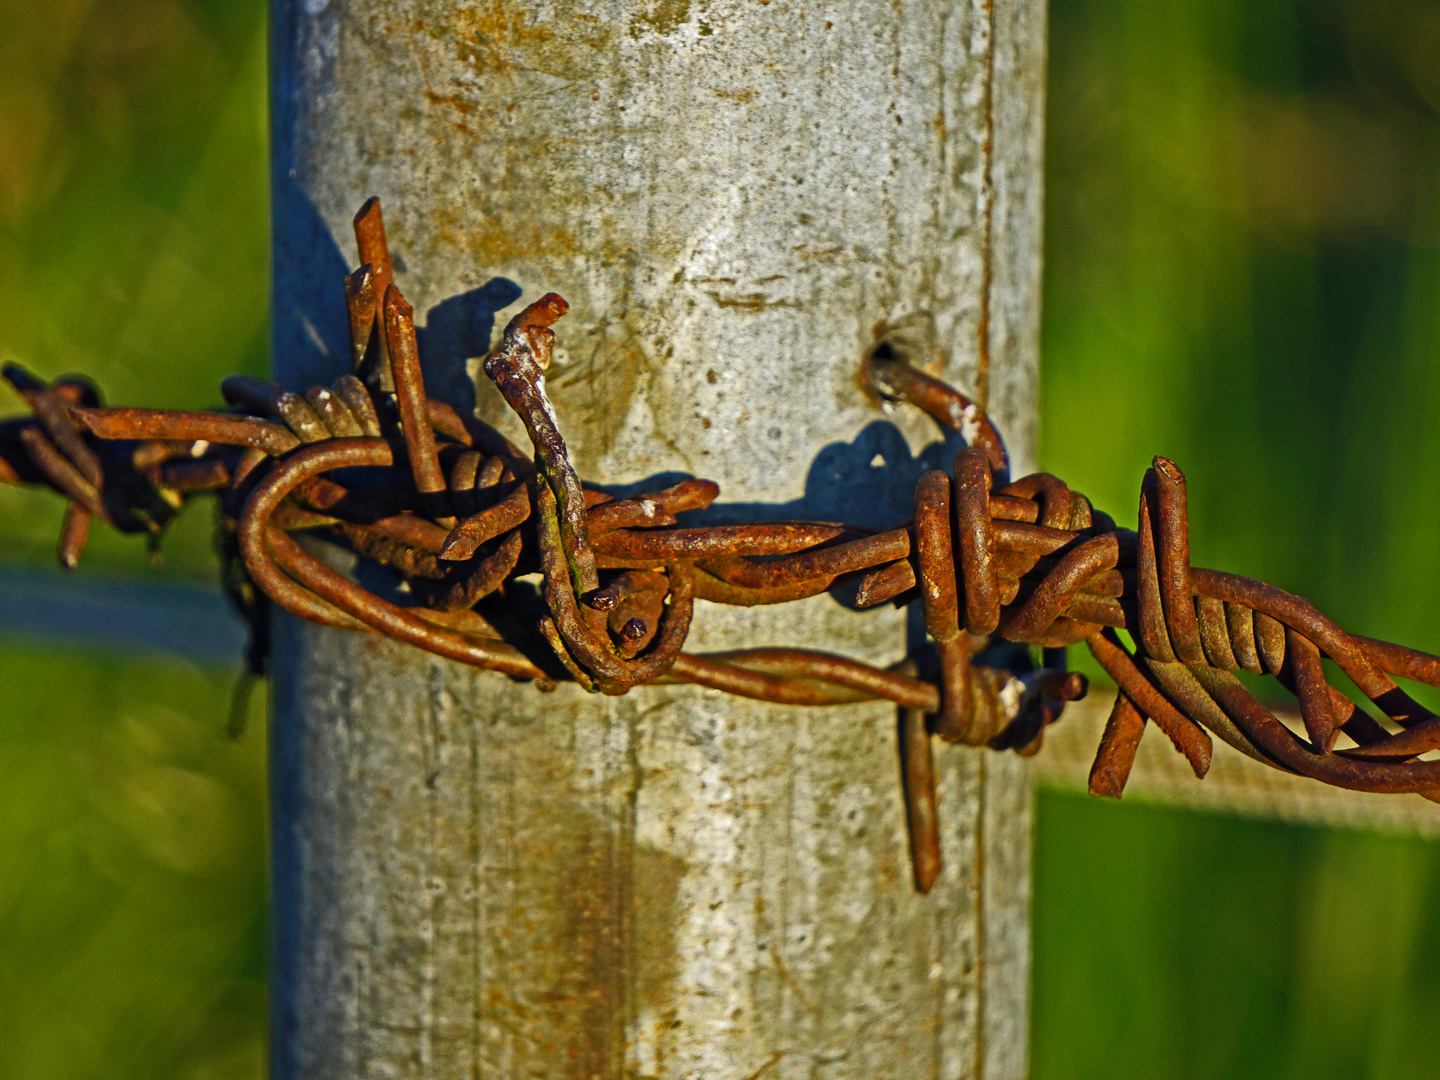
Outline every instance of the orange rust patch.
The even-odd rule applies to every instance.
[[[467,115],[474,110],[474,103],[458,95],[443,95],[427,90],[426,97],[432,105],[446,104],[455,109],[463,115]]]
[[[630,33],[632,37],[638,38],[649,32],[668,36],[688,21],[690,13],[690,0],[654,0],[631,18]]]
[[[451,46],[459,59],[476,72],[511,74],[522,69],[541,71],[573,81],[590,80],[594,75],[595,52],[606,47],[612,36],[611,30],[592,17],[574,17],[550,21],[539,19],[530,5],[495,0],[454,11],[443,23],[415,23],[415,29]]]
[[[462,214],[448,207],[439,207],[433,215],[434,227],[433,239],[436,247],[447,247],[463,251],[480,266],[495,272],[503,272],[507,267],[540,255],[552,257],[558,253],[577,253],[582,249],[575,235],[567,228],[554,222],[541,222],[532,217],[518,217],[505,223],[496,218]]]

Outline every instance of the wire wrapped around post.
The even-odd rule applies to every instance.
[[[1190,566],[1187,481],[1177,465],[1157,456],[1141,483],[1137,530],[1125,529],[1054,475],[1040,473],[1012,480],[1002,437],[968,397],[914,367],[894,343],[882,342],[865,360],[861,377],[877,399],[916,405],[966,442],[949,474],[931,470],[915,486],[913,519],[888,530],[814,521],[682,526],[677,515],[705,510],[720,490],[703,478],[625,499],[585,486],[573,467],[544,380],[565,300],[549,293],[513,318],[483,368],[523,424],[532,447],[525,453],[490,426],[426,396],[409,305],[395,283],[378,200],[369,200],[354,221],[362,266],[344,281],[355,373],[300,393],[245,375],[222,384],[229,411],[199,412],[102,407],[97,389],[81,378],[47,384],[12,363],[3,372],[31,412],[0,424],[0,482],[48,486],[69,500],[57,555],[66,568],[77,566],[93,519],[154,538],[190,496],[219,495],[227,591],[253,627],[252,669],[262,668],[268,603],[322,625],[387,635],[438,655],[552,689],[566,680],[596,693],[621,694],[651,683],[687,683],[759,700],[819,707],[885,699],[900,708],[904,792],[917,888],[926,892],[941,868],[931,738],[1033,755],[1067,703],[1086,694],[1084,676],[1064,670],[1063,649],[1084,641],[1119,689],[1089,780],[1095,795],[1121,795],[1147,723],[1154,723],[1202,778],[1216,737],[1265,765],[1357,791],[1418,793],[1440,802],[1440,762],[1421,760],[1440,745],[1440,719],[1401,690],[1394,675],[1440,687],[1440,657],[1347,633],[1302,599],[1251,579]],[[929,644],[887,669],[813,650],[770,647],[700,656],[683,651],[698,600],[731,605],[779,604],[819,594],[851,581],[859,607],[919,600]],[[294,538],[314,533],[396,571],[415,602],[400,607],[329,567]],[[1304,732],[1285,726],[1234,675],[1270,675],[1297,698]],[[1327,657],[1356,685],[1375,715],[1326,680]],[[995,640],[1038,647],[1043,664],[1014,649],[997,662]],[[540,572],[540,590],[520,579]]]

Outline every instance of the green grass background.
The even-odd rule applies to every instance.
[[[1174,458],[1190,475],[1194,560],[1265,578],[1309,597],[1353,629],[1440,650],[1440,433],[1440,183],[1440,4],[1415,0],[1054,0],[1051,17],[1042,461],[1124,521],[1133,514],[1142,470],[1155,452]],[[234,673],[5,639],[0,653],[0,1078],[254,1078],[263,1074],[263,716],[238,743],[222,736]],[[1034,1073],[1037,1080],[1212,1078],[1418,1078],[1440,1075],[1440,846],[1410,838],[1299,828],[1041,792],[1036,851]],[[191,406],[213,402],[223,373],[266,369],[266,209],[263,5],[256,0],[0,0],[0,352],[47,376],[83,369],[101,381],[112,402]],[[158,567],[139,542],[96,533],[84,573],[208,580],[213,572],[207,514],[182,518]],[[0,551],[14,565],[50,561],[61,507],[46,496],[0,489]]]

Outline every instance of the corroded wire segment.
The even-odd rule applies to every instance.
[[[253,626],[252,669],[262,664],[268,602],[322,625],[389,635],[437,654],[551,688],[565,680],[607,695],[654,683],[689,683],[770,702],[819,706],[885,699],[899,706],[905,796],[917,887],[927,891],[941,869],[931,733],[951,741],[1034,754],[1065,703],[1086,693],[1085,678],[1064,668],[1064,647],[1084,641],[1120,689],[1091,774],[1092,793],[1119,796],[1147,723],[1154,722],[1201,777],[1209,767],[1212,734],[1271,766],[1356,790],[1440,795],[1440,763],[1420,759],[1440,745],[1440,720],[1403,692],[1392,675],[1440,686],[1440,658],[1346,633],[1300,598],[1243,577],[1190,567],[1185,476],[1161,457],[1143,479],[1137,530],[1124,529],[1051,474],[1011,479],[1001,435],[972,400],[913,366],[897,344],[883,341],[864,362],[864,382],[879,399],[914,403],[967,442],[950,474],[932,470],[916,484],[913,520],[886,531],[820,521],[681,526],[677,515],[707,508],[720,489],[706,479],[620,500],[583,484],[574,469],[543,380],[566,301],[550,293],[513,318],[483,368],[525,426],[531,452],[425,393],[410,306],[395,283],[378,201],[370,199],[355,220],[362,265],[344,284],[356,373],[300,394],[251,376],[231,376],[221,387],[231,410],[211,413],[103,407],[89,382],[68,378],[50,386],[13,365],[3,371],[32,413],[0,424],[0,481],[51,486],[69,499],[58,555],[67,568],[78,562],[92,518],[154,537],[189,495],[219,493],[227,590]],[[703,656],[682,651],[698,600],[737,605],[775,604],[816,595],[848,582],[860,607],[919,599],[930,645],[888,669],[813,650],[766,648]],[[401,607],[326,565],[295,537],[317,533],[393,570],[407,583],[412,603]],[[1298,698],[1304,732],[1285,727],[1234,675],[1271,675]],[[1373,716],[1326,680],[1327,656],[1376,708]],[[1037,646],[1046,660],[1037,669],[1022,649],[997,660],[996,641]]]

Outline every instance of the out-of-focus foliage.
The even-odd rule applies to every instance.
[[[1440,651],[1440,97],[1440,3],[1410,0],[1052,0],[1041,460],[1123,521],[1134,520],[1141,474],[1155,453],[1176,459],[1188,476],[1195,563],[1257,576],[1308,597],[1350,629]],[[1440,847],[1417,840],[1296,829],[1046,793],[1041,797],[1036,857],[1034,1065],[1035,1080],[1410,1079],[1440,1073],[1440,938],[1429,915],[1440,901]]]
[[[1046,792],[1040,796],[1035,860],[1033,1080],[1425,1080],[1436,1075],[1440,1052],[1440,926],[1432,916],[1440,899],[1440,846],[1413,839],[1287,827]]]
[[[16,360],[47,377],[78,370],[95,377],[113,404],[195,407],[219,402],[218,381],[231,370],[263,373],[266,368],[269,234],[266,186],[264,3],[252,0],[0,0],[0,293],[5,300],[0,326],[0,360]],[[8,561],[50,560],[63,507],[51,496],[0,488],[0,547]],[[209,574],[209,516],[191,512],[165,543],[172,573]],[[144,542],[95,529],[86,564],[137,573],[147,566]],[[8,387],[0,389],[0,414],[18,411]]]
[[[184,1080],[253,1080],[264,1075],[264,731],[257,721],[239,743],[224,736],[234,672],[205,673],[185,664],[39,650],[9,641],[0,648],[0,1014],[0,1077],[66,1080],[145,1077]],[[112,403],[190,407],[218,402],[218,380],[232,370],[266,370],[268,229],[265,117],[265,9],[261,0],[0,0],[0,360],[16,360],[47,377],[80,370],[96,378]],[[63,506],[51,495],[0,489],[0,551],[7,562],[51,562]],[[210,514],[202,507],[184,516],[166,539],[164,572],[214,580]],[[143,541],[96,528],[81,570],[153,575]],[[20,411],[18,399],[0,387],[0,415]]]
[[[0,764],[0,1077],[28,1080],[102,1080],[137,1077],[188,1080],[251,1080],[263,1075],[265,998],[264,865],[264,730],[259,723],[239,742],[222,735],[232,677],[203,673],[179,661],[146,661],[85,653],[54,654],[5,642],[0,647]]]
[[[1429,0],[1057,0],[1052,4],[1042,460],[1123,522],[1134,518],[1141,474],[1155,453],[1173,458],[1188,474],[1195,563],[1259,577],[1306,596],[1352,630],[1440,650],[1440,347],[1440,4]]]

